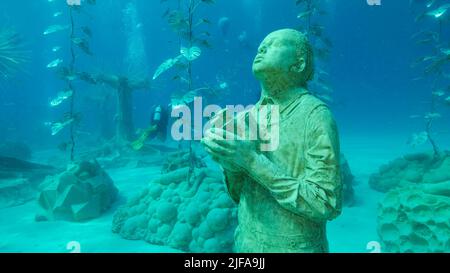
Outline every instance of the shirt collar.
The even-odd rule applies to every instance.
[[[268,95],[262,95],[258,103],[260,105],[278,105],[279,107],[280,112],[281,112],[303,95],[304,95],[310,92],[309,91],[303,88],[301,89],[297,89],[290,91],[286,94],[282,94],[284,95],[279,97],[275,97]]]

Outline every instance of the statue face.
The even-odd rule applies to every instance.
[[[279,30],[270,34],[264,39],[259,48],[253,63],[253,73],[258,79],[262,79],[266,77],[270,74],[275,74],[284,73],[288,74],[293,73],[301,73],[305,68],[305,62],[304,58],[299,58],[298,51],[299,42],[293,31],[294,30]]]

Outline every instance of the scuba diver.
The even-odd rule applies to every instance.
[[[162,141],[165,141],[167,136],[168,112],[168,106],[166,107],[162,105],[157,105],[153,107],[151,120],[150,125],[147,129],[145,129],[141,136],[137,140],[132,143],[132,148],[137,151],[141,149],[144,145],[145,141],[148,139],[152,139],[156,137]]]

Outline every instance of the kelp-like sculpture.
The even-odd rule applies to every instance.
[[[144,37],[142,28],[142,24],[139,19],[136,1],[130,0],[125,3],[122,10],[122,19],[124,31],[126,35],[126,51],[123,63],[125,68],[121,73],[107,73],[77,72],[72,76],[89,84],[100,86],[106,86],[114,90],[117,101],[117,112],[115,117],[116,127],[116,131],[114,141],[116,146],[122,148],[127,146],[135,137],[135,133],[133,119],[133,92],[139,90],[146,90],[150,89],[150,82],[147,78],[147,55],[145,51]],[[62,75],[67,76],[67,71],[63,71]]]
[[[306,34],[312,45],[316,59],[315,77],[311,83],[311,89],[316,96],[328,103],[332,103],[333,101],[332,95],[333,91],[331,85],[328,80],[328,74],[327,70],[329,58],[333,44],[329,37],[326,36],[325,26],[320,23],[322,18],[327,14],[326,9],[326,1],[320,0],[296,0],[295,4],[300,10],[296,18],[300,20],[300,22],[298,29]]]
[[[411,38],[428,50],[428,54],[417,59],[411,66],[423,68],[423,75],[416,80],[427,80],[431,87],[430,112],[423,115],[426,125],[425,131],[415,134],[410,138],[409,143],[414,146],[420,145],[429,141],[433,149],[432,152],[406,155],[380,167],[379,171],[370,177],[370,185],[373,189],[386,193],[378,208],[377,229],[382,245],[382,252],[433,252],[446,252],[450,251],[450,152],[439,149],[437,144],[433,137],[432,125],[441,115],[438,111],[440,107],[446,104],[446,99],[449,95],[448,84],[445,74],[449,67],[450,59],[448,54],[446,54],[448,46],[443,30],[448,24],[448,15],[447,11],[450,7],[447,1],[427,1],[427,3],[416,1],[411,1],[413,10],[418,12],[416,20],[435,27],[435,29],[422,29]]]
[[[0,74],[1,78],[6,79],[10,78],[18,72],[28,60],[29,56],[29,52],[25,49],[22,37],[13,29],[9,27],[0,27]]]
[[[69,12],[69,25],[57,24],[49,26],[43,33],[44,36],[67,30],[70,30],[69,36],[70,42],[70,60],[67,67],[59,68],[59,66],[65,62],[62,58],[58,58],[50,62],[47,66],[47,68],[52,69],[58,68],[57,72],[59,75],[64,74],[62,78],[65,82],[67,87],[66,89],[57,93],[57,97],[50,102],[50,107],[56,107],[60,105],[66,100],[70,102],[69,110],[60,121],[50,123],[51,133],[53,135],[60,133],[64,128],[69,127],[70,129],[70,139],[69,143],[70,147],[70,160],[74,162],[75,152],[75,127],[78,123],[80,119],[80,114],[75,112],[75,99],[77,93],[73,82],[75,79],[75,67],[78,55],[78,51],[80,51],[87,55],[92,56],[92,53],[89,46],[89,40],[92,36],[92,31],[88,26],[78,27],[75,22],[74,12],[80,12],[83,6],[76,1],[68,1],[66,2]],[[52,50],[54,52],[58,52],[60,48],[55,46]],[[95,1],[87,1],[87,4],[91,5],[95,4]],[[63,14],[60,10],[57,14]]]
[[[181,98],[187,94],[191,94],[195,91],[195,95],[201,95],[200,91],[208,90],[208,88],[194,88],[192,66],[193,62],[201,56],[202,52],[202,48],[210,48],[211,46],[208,40],[210,34],[204,27],[210,24],[209,20],[205,18],[196,18],[200,7],[205,4],[211,4],[215,2],[211,0],[180,0],[172,2],[176,2],[175,8],[169,7],[163,16],[167,21],[172,30],[177,33],[179,40],[179,52],[175,56],[164,61],[156,70],[153,76],[153,80],[156,80],[160,75],[173,67],[177,67],[176,75],[172,78],[179,81],[181,85],[180,91],[173,94],[172,106],[175,106],[182,102]]]
[[[198,10],[203,5],[213,4],[214,0],[177,0],[179,1],[172,1],[176,3],[176,8],[169,7],[163,16],[167,21],[173,31],[177,33],[179,38],[179,45],[180,51],[176,56],[165,61],[158,67],[153,76],[154,81],[163,73],[173,67],[178,68],[176,76],[173,79],[179,80],[181,85],[180,89],[172,94],[172,107],[189,104],[195,96],[201,96],[203,91],[209,91],[209,87],[194,88],[192,65],[194,61],[198,59],[202,53],[202,48],[210,48],[211,46],[208,41],[210,34],[203,28],[211,22],[205,18],[201,18],[197,19]],[[189,180],[194,171],[194,166],[191,166],[187,179]],[[189,141],[189,147],[192,158],[192,141]]]
[[[423,75],[417,78],[417,80],[427,80],[431,87],[431,99],[429,112],[423,115],[425,122],[425,130],[420,133],[413,134],[409,142],[413,146],[425,143],[428,139],[433,149],[434,157],[438,160],[442,153],[433,137],[432,127],[433,123],[441,117],[441,113],[439,113],[439,106],[449,106],[450,98],[449,77],[444,72],[450,70],[450,44],[446,43],[448,39],[445,35],[444,29],[449,26],[449,20],[450,16],[448,12],[450,5],[444,1],[430,1],[425,4],[417,2],[411,7],[417,13],[416,22],[425,22],[424,26],[432,25],[432,29],[422,29],[411,37],[418,44],[424,48],[429,52],[426,56],[420,57],[411,64],[411,68],[419,67],[423,71]]]
[[[320,99],[329,104],[333,104],[333,91],[332,86],[328,80],[329,73],[327,72],[329,56],[330,55],[333,44],[329,37],[327,37],[324,25],[320,24],[321,19],[327,14],[326,9],[326,1],[320,0],[296,0],[295,4],[300,10],[296,17],[300,22],[300,24],[297,28],[308,36],[316,59],[315,74],[315,78],[309,83],[311,92]],[[353,186],[353,178],[347,161],[343,155],[341,155],[341,168],[344,185],[344,205],[352,206],[355,202]]]

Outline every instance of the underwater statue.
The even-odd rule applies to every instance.
[[[148,79],[140,79],[112,74],[92,74],[85,72],[81,72],[77,75],[79,79],[91,84],[96,85],[104,84],[117,91],[117,114],[115,119],[116,121],[116,141],[120,143],[126,143],[133,140],[134,134],[133,113],[132,95],[134,90],[147,89],[150,87]]]
[[[238,205],[238,227],[235,233],[235,252],[328,252],[328,243],[326,235],[326,222],[340,215],[342,204],[342,184],[340,176],[339,157],[340,151],[337,127],[329,109],[322,101],[310,94],[306,84],[313,78],[314,70],[312,49],[305,35],[293,29],[282,29],[274,32],[267,36],[260,46],[253,64],[253,73],[260,82],[262,89],[261,98],[253,108],[270,105],[279,105],[279,147],[272,151],[263,151],[256,145],[257,141],[241,140],[225,140],[218,138],[225,131],[218,126],[208,130],[202,142],[208,152],[224,169],[225,181],[229,195]],[[238,113],[238,118],[251,109]]]

